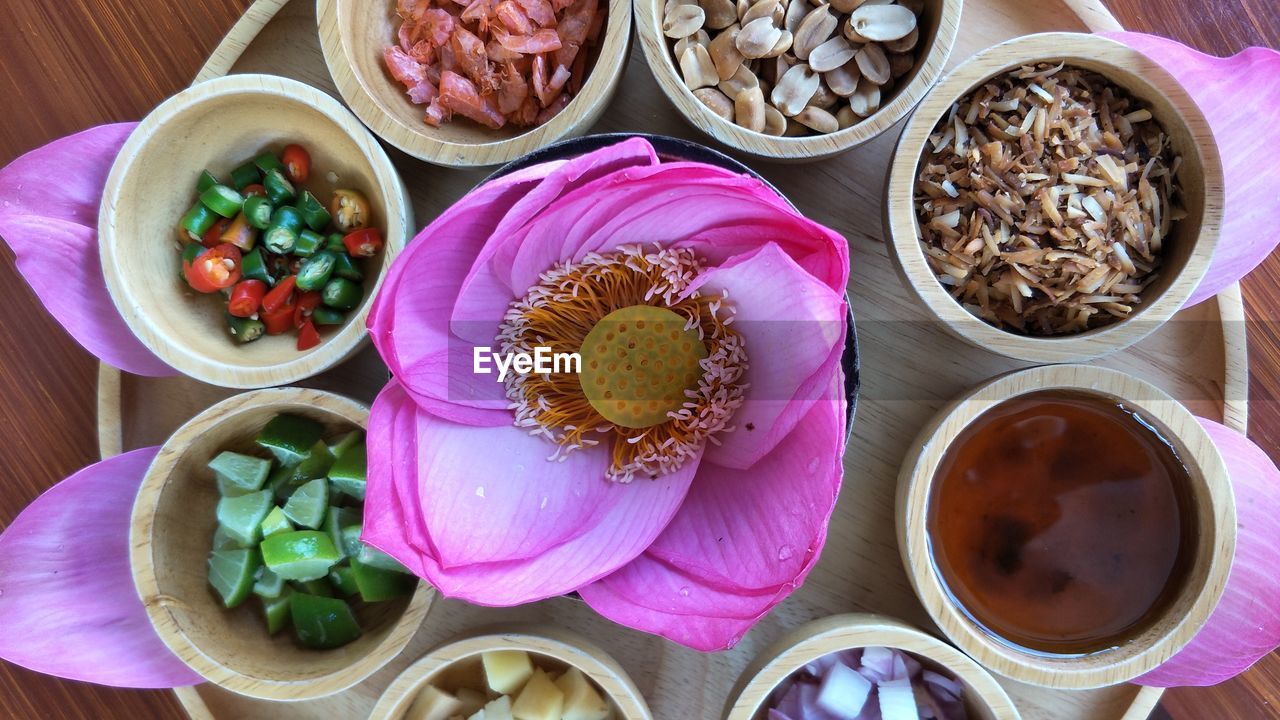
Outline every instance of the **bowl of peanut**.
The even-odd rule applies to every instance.
[[[797,0],[636,0],[634,7],[638,34],[647,62],[664,93],[691,124],[722,143],[756,157],[805,161],[834,156],[873,139],[905,117],[938,79],[952,49],[960,19],[962,0],[837,0],[820,4]]]

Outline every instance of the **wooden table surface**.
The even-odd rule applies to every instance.
[[[207,56],[252,0],[57,0],[5,0],[7,20],[0,24],[0,96],[8,109],[0,126],[0,167],[24,152],[56,138],[101,123],[139,119],[163,99],[187,85]],[[0,423],[9,438],[0,448],[0,527],[6,526],[38,493],[97,458],[95,403],[96,363],[46,314],[16,272],[8,249],[0,254],[0,307],[7,308],[0,329]],[[1228,55],[1254,44],[1280,49],[1280,11],[1273,0],[1104,0],[1126,28],[1166,35],[1213,54]],[[116,690],[52,679],[0,661],[0,718],[93,718],[97,720],[185,717],[171,693]],[[1249,319],[1251,437],[1277,459],[1280,455],[1280,325],[1270,322],[1280,314],[1280,254],[1274,254],[1243,285]],[[1168,692],[1156,716],[1178,720],[1228,720],[1280,717],[1280,656],[1273,654],[1245,675],[1211,689],[1179,689]],[[53,171],[76,172],[74,166]]]

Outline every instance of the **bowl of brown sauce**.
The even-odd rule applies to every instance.
[[[899,479],[897,520],[901,554],[915,589],[938,626],[962,650],[995,673],[1043,687],[1085,689],[1126,682],[1159,666],[1186,645],[1203,625],[1221,597],[1235,549],[1235,504],[1226,470],[1217,448],[1188,410],[1157,387],[1119,371],[1079,365],[1058,365],[1028,369],[995,379],[948,405],[926,425],[903,465]]]

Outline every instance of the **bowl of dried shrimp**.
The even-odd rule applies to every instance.
[[[376,135],[410,155],[438,165],[464,167],[502,164],[568,136],[584,133],[603,112],[617,88],[629,51],[631,22],[630,3],[621,0],[320,0],[317,8],[322,49],[330,71],[345,102]]]

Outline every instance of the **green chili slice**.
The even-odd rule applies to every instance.
[[[244,198],[240,193],[230,187],[218,184],[211,187],[200,194],[200,202],[219,215],[228,218],[232,218],[240,212],[244,203]]]

